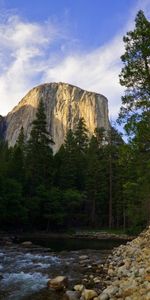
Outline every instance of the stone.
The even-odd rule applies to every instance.
[[[98,298],[98,300],[109,300],[109,295],[105,293],[102,293]]]
[[[80,284],[78,284],[74,286],[74,290],[77,291],[81,292],[80,293],[85,289],[84,285]]]
[[[25,247],[32,246],[32,242],[30,241],[25,241],[20,244],[23,246],[27,246]]]
[[[47,130],[52,137],[55,143],[53,147],[54,154],[56,153],[64,141],[67,132],[69,128],[74,130],[80,117],[84,118],[89,134],[89,138],[93,135],[95,128],[104,127],[105,130],[109,130],[110,126],[108,115],[108,103],[107,98],[102,95],[93,92],[89,92],[69,84],[59,82],[61,83],[49,83],[40,85],[32,89],[6,117],[0,117],[0,137],[4,137],[8,142],[8,146],[14,146],[19,135],[21,127],[24,127],[25,140],[29,139],[33,121],[35,118],[38,105],[40,100],[42,99],[44,104],[47,120]]]
[[[108,269],[108,274],[109,276],[113,276],[114,272],[115,271],[111,268]]]
[[[80,258],[78,259],[83,260],[88,260],[90,258],[86,255],[82,255],[78,257]]]
[[[116,294],[118,291],[118,287],[116,286],[110,286],[108,287],[103,291],[110,296],[116,295]]]
[[[81,294],[76,291],[71,291],[69,290],[65,292],[65,299],[68,300],[79,300],[80,295]]]
[[[93,280],[95,284],[100,283],[101,282],[100,278],[96,277],[93,279]]]
[[[122,245],[112,251],[112,255],[109,256],[105,264],[103,269],[107,269],[105,280],[105,284],[107,287],[103,291],[98,298],[100,300],[105,300],[105,294],[107,299],[112,300],[146,300],[150,300],[150,247],[149,249],[150,241],[150,227],[144,231],[136,238],[129,242],[126,245]],[[110,281],[106,281],[108,278],[108,273],[110,277]]]
[[[58,276],[54,278],[49,280],[47,283],[47,287],[55,290],[64,290],[68,285],[68,278],[65,276]]]
[[[84,289],[82,293],[82,298],[85,300],[89,300],[93,299],[93,298],[98,296],[96,291],[88,289]]]
[[[150,282],[150,275],[146,275],[145,278],[145,280]]]

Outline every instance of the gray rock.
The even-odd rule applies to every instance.
[[[98,300],[109,300],[109,295],[105,293],[102,293],[98,298]]]
[[[80,294],[79,292],[75,291],[68,291],[70,290],[66,291],[65,295],[65,299],[68,300],[79,300]]]

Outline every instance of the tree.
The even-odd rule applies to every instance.
[[[124,66],[121,72],[120,77],[120,81],[121,85],[126,87],[125,96],[122,97],[122,106],[120,112],[119,118],[120,122],[125,122],[125,128],[128,133],[134,134],[134,130],[138,122],[140,122],[142,118],[144,113],[150,111],[150,23],[144,15],[143,11],[139,11],[136,17],[135,22],[135,30],[127,32],[126,36],[124,36],[123,40],[125,44],[125,53],[121,57]]]
[[[14,148],[11,149],[11,153],[9,167],[8,174],[11,178],[12,177],[21,183],[24,184],[25,174],[25,144],[24,135],[24,131],[23,126],[20,131],[20,133],[17,140],[15,145]]]
[[[119,116],[119,123],[125,123],[124,127],[129,137],[129,146],[131,155],[129,164],[126,166],[131,167],[128,178],[124,181],[123,192],[126,198],[126,208],[128,225],[135,228],[138,227],[142,228],[150,218],[150,174],[150,133],[149,135],[150,129],[150,23],[146,18],[143,11],[139,11],[135,20],[135,28],[133,31],[129,31],[124,38],[125,48],[125,53],[121,56],[124,66],[120,75],[120,84],[126,87],[125,96],[122,97],[122,105]],[[132,218],[133,213],[134,215],[134,225]]]
[[[0,185],[2,182],[2,187],[0,199],[0,215],[1,225],[4,226],[12,228],[13,227],[17,227],[23,224],[27,217],[27,212],[24,206],[24,203],[22,193],[22,186],[17,181],[13,179],[5,178],[5,181],[3,178],[3,183],[0,179]]]
[[[79,118],[79,120],[76,127],[74,134],[77,147],[78,151],[82,153],[84,153],[86,151],[88,144],[89,140],[88,135],[88,130],[87,130],[85,122],[83,118]]]
[[[80,118],[77,123],[74,133],[75,140],[76,146],[76,163],[77,175],[76,188],[80,190],[80,191],[84,190],[85,186],[85,182],[86,166],[86,155],[88,147],[89,142],[88,133],[85,122],[83,118]]]
[[[64,189],[68,189],[75,188],[76,186],[77,175],[76,156],[76,143],[74,135],[72,130],[70,129],[69,129],[66,135],[63,148],[62,147],[57,155],[56,154],[57,160],[59,156],[61,160],[62,161],[59,161],[60,168],[59,169],[60,174],[58,174],[59,179],[60,177],[59,184],[60,182],[60,187]]]
[[[82,225],[84,222],[83,223],[84,215],[84,209],[83,211],[84,203],[84,195],[77,190],[75,189],[66,189],[63,193],[63,200],[65,217],[64,222],[66,223],[64,223],[67,228],[77,227]]]
[[[114,224],[113,210],[114,204],[116,204],[118,197],[116,197],[116,186],[119,185],[120,178],[119,177],[119,170],[118,166],[119,158],[119,151],[120,147],[123,143],[123,141],[121,135],[117,130],[115,127],[111,126],[111,127],[107,134],[107,142],[106,149],[108,157],[108,168],[109,192],[108,211],[108,220],[109,228],[111,229]],[[117,191],[118,193],[120,192],[118,191]]]
[[[90,141],[89,146],[87,151],[86,164],[87,162],[86,175],[86,190],[88,209],[89,220],[89,224],[94,227],[95,225],[103,226],[105,222],[105,218],[107,202],[108,196],[107,198],[108,182],[106,173],[107,171],[107,162],[105,152],[105,148],[103,144],[102,146],[102,139],[100,143],[100,141],[99,136],[95,136],[93,135]],[[98,132],[98,130],[95,131]]]
[[[36,119],[34,120],[32,124],[32,128],[30,138],[27,144],[26,150],[27,154],[26,159],[26,172],[27,180],[28,184],[30,181],[30,192],[34,194],[36,190],[36,187],[42,184],[47,185],[45,186],[50,186],[52,182],[53,168],[53,162],[51,145],[53,142],[46,128],[46,117],[44,107],[44,105],[42,101],[40,101],[36,115]]]

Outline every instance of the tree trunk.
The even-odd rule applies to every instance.
[[[96,203],[95,198],[93,195],[92,204],[91,218],[91,223],[92,227],[95,227],[95,221],[96,215],[95,217],[96,213]]]
[[[109,229],[113,228],[112,227],[112,157],[110,153],[109,158]]]

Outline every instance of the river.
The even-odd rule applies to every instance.
[[[94,274],[95,270],[94,266],[102,264],[105,258],[113,247],[122,243],[124,241],[105,240],[57,239],[42,239],[34,241],[40,246],[25,248],[16,244],[9,246],[0,246],[0,300],[62,300],[62,294],[52,292],[47,289],[47,282],[49,278],[52,278],[58,275],[66,275],[69,279],[69,288],[72,288],[74,284],[80,283],[84,276],[90,275]],[[87,255],[88,257],[85,264],[81,263],[80,258],[81,255]]]

